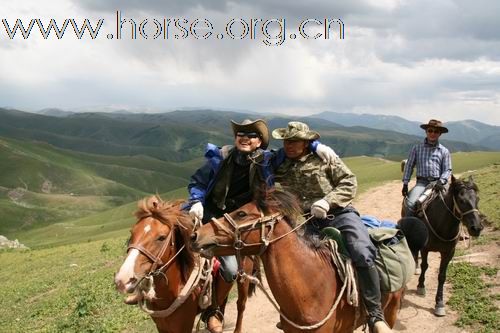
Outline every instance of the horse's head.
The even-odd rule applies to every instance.
[[[193,262],[193,255],[189,248],[182,248],[192,231],[192,225],[188,216],[180,210],[180,202],[164,202],[156,195],[139,202],[139,209],[135,214],[138,220],[131,230],[131,236],[129,240],[126,258],[115,277],[115,283],[118,290],[123,293],[129,293],[141,291],[153,293],[150,297],[154,297],[154,291],[151,287],[151,283],[146,286],[155,276],[166,277],[166,272],[171,266],[174,260],[184,263],[181,267],[185,270],[189,269]],[[181,272],[185,276],[188,272]]]
[[[206,257],[226,255],[234,255],[238,250],[243,255],[249,255],[258,254],[262,252],[273,233],[274,225],[285,218],[287,222],[295,220],[295,217],[300,214],[300,208],[294,196],[287,192],[279,191],[269,191],[262,195],[257,196],[255,200],[222,217],[200,227],[191,237],[191,245],[194,250],[199,252]]]
[[[483,227],[479,213],[478,206],[479,197],[478,194],[478,188],[470,175],[468,181],[459,180],[452,176],[452,180],[450,188],[453,196],[455,214],[466,226],[470,235],[475,237],[479,236]]]

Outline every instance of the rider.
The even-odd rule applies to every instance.
[[[205,156],[207,160],[205,164],[193,174],[188,186],[190,207],[189,214],[194,218],[206,223],[213,218],[221,217],[225,212],[230,212],[252,200],[254,189],[264,182],[268,185],[272,185],[272,171],[271,166],[268,162],[275,159],[276,154],[265,150],[269,143],[269,131],[265,121],[258,119],[254,121],[245,120],[241,123],[231,121],[232,128],[235,139],[234,146],[226,146],[219,148],[212,144],[208,144]],[[216,283],[221,283],[224,290],[229,291],[237,275],[238,265],[235,256],[219,257],[221,264],[220,270],[223,280]],[[208,329],[212,332],[222,332],[222,319],[217,308],[219,305],[223,309],[226,299],[220,299],[228,293],[221,293],[213,307],[207,311],[208,318],[207,323]],[[327,160],[334,158],[335,154],[329,147],[323,145],[316,141],[310,147]]]
[[[406,216],[413,216],[415,213],[415,204],[430,183],[434,183],[434,189],[442,190],[447,183],[452,171],[451,158],[450,153],[446,147],[439,143],[439,138],[442,133],[447,133],[448,129],[438,120],[432,119],[427,123],[419,126],[426,131],[426,137],[423,142],[414,145],[410,152],[404,169],[402,194],[406,199]],[[415,166],[417,170],[417,181],[415,186],[408,192],[408,184]]]
[[[351,204],[356,192],[357,184],[356,177],[342,161],[338,156],[330,163],[325,163],[309,151],[309,142],[320,137],[319,133],[310,130],[304,122],[288,122],[288,127],[275,129],[272,133],[273,138],[284,140],[285,161],[279,166],[275,173],[275,181],[299,198],[303,211],[311,213],[314,217],[313,224],[321,228],[331,226],[339,229],[342,234],[356,270],[362,297],[368,313],[368,321],[370,328],[376,332],[392,332],[385,321],[381,305],[380,279],[375,265],[376,249],[370,239],[367,231],[356,210]]]

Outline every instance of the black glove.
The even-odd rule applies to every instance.
[[[402,190],[402,196],[405,197],[408,195],[408,185],[406,184],[404,184]]]
[[[445,187],[445,185],[439,180],[435,182],[434,189],[438,191],[444,191]]]

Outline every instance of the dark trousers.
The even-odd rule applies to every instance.
[[[355,267],[369,267],[374,265],[376,256],[376,248],[370,240],[367,229],[364,225],[357,211],[353,207],[348,207],[344,209],[337,209],[329,211],[329,215],[334,215],[333,219],[313,219],[311,223],[312,227],[320,229],[327,227],[335,227],[340,231]]]

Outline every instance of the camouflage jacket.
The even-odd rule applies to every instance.
[[[357,186],[357,181],[355,176],[338,156],[333,164],[325,164],[317,155],[310,153],[297,160],[286,159],[275,172],[275,182],[284,189],[291,192],[297,196],[301,203],[301,207],[305,212],[309,211],[312,204],[317,200],[324,199],[329,203],[331,209],[343,208],[349,205],[355,197]]]

